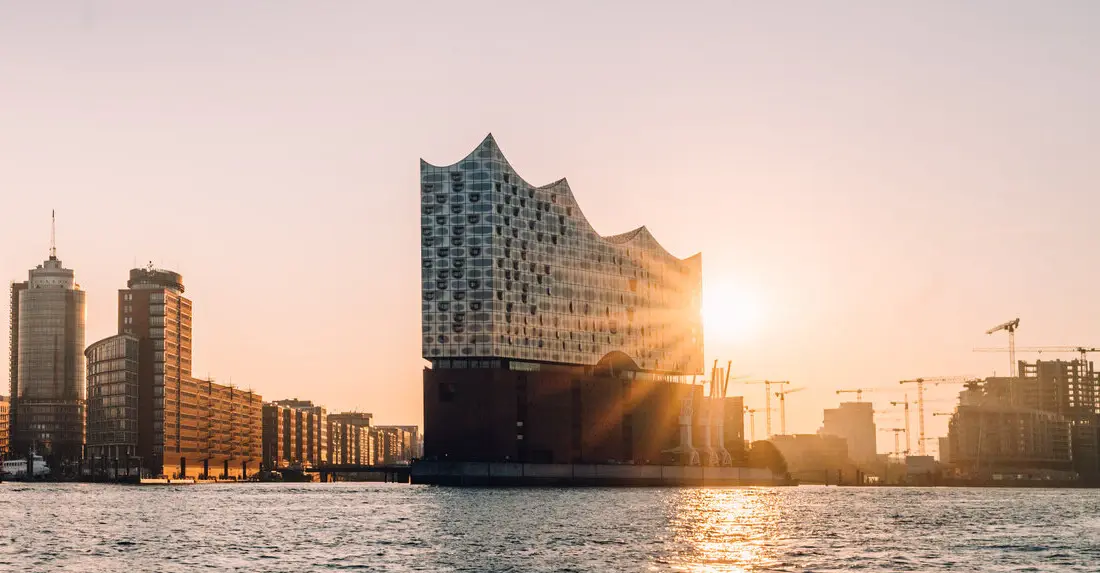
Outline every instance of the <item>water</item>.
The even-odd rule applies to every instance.
[[[824,488],[452,489],[390,484],[234,484],[167,487],[134,487],[91,484],[28,484],[0,483],[0,571],[302,571],[325,570],[400,571],[676,571],[721,572],[764,571],[1100,571],[1100,490]]]

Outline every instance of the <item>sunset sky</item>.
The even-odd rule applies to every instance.
[[[370,410],[381,423],[421,423],[418,159],[446,165],[463,157],[490,131],[519,173],[534,184],[567,177],[588,219],[605,235],[645,226],[678,257],[703,252],[707,358],[735,361],[734,374],[793,381],[787,421],[791,432],[815,432],[839,388],[896,387],[898,380],[921,376],[1006,374],[1007,355],[972,353],[974,346],[1006,346],[1006,335],[985,336],[986,328],[1019,316],[1018,345],[1099,345],[1100,155],[1100,4],[1093,2],[806,2],[618,3],[558,2],[522,7],[507,3],[229,2],[225,3],[0,2],[0,276],[17,281],[48,255],[50,209],[58,211],[58,254],[88,293],[88,343],[115,333],[115,290],[124,287],[129,268],[148,263],[182,272],[195,311],[195,374],[256,389],[266,400],[299,396],[338,409]],[[928,405],[930,435],[944,435],[950,401]],[[762,408],[762,386],[731,386]],[[902,394],[866,394],[884,409]],[[932,398],[954,398],[957,386],[931,389]],[[901,417],[883,413],[879,426],[901,425]],[[880,434],[880,450],[892,449],[893,435]]]

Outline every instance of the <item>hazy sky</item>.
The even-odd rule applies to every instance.
[[[0,275],[16,281],[47,255],[50,208],[58,209],[59,255],[88,293],[88,343],[115,333],[115,290],[124,287],[129,268],[149,261],[182,272],[195,309],[195,373],[253,388],[269,399],[298,396],[341,409],[371,410],[379,422],[421,422],[418,159],[444,164],[459,160],[491,131],[518,172],[534,184],[567,176],[589,220],[605,235],[645,225],[679,257],[704,252],[707,357],[735,360],[735,373],[788,380],[810,389],[790,397],[789,430],[815,432],[838,387],[897,387],[897,380],[919,376],[1006,373],[1006,355],[971,353],[973,346],[1005,346],[1007,337],[982,334],[991,325],[1021,316],[1018,345],[1097,345],[1100,141],[1100,4],[1093,2],[851,2],[575,3],[161,2],[1,2],[0,25]],[[762,386],[732,386],[760,407]],[[945,431],[945,418],[928,418],[934,433]],[[936,388],[932,397],[953,397],[956,388]]]

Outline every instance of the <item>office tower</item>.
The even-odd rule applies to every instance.
[[[11,444],[14,451],[22,456],[33,450],[44,456],[53,468],[60,464],[81,459],[84,440],[84,402],[85,380],[84,346],[85,330],[85,294],[75,282],[73,270],[64,268],[57,256],[55,243],[51,240],[49,258],[29,272],[28,281],[11,286]]]
[[[111,460],[110,468],[114,469],[114,461],[118,460],[122,468],[140,467],[138,450],[139,432],[139,355],[140,339],[131,334],[119,334],[94,343],[86,349],[85,354],[88,367],[87,376],[87,443],[85,453],[86,459],[99,460],[101,469],[106,460]]]
[[[490,135],[467,157],[453,165],[437,166],[421,161],[422,356],[432,364],[424,373],[426,455],[428,459],[562,461],[632,461],[656,463],[665,450],[677,445],[678,417],[684,400],[692,401],[699,387],[679,383],[687,376],[702,373],[701,255],[679,260],[664,250],[645,227],[614,236],[600,236],[587,222],[565,179],[540,187],[526,182],[513,170]]]
[[[852,461],[858,464],[868,464],[874,462],[876,458],[877,445],[876,429],[873,418],[874,414],[872,404],[868,402],[845,402],[835,409],[825,409],[821,434],[841,437],[847,441],[848,455]]]
[[[144,474],[243,478],[257,469],[261,458],[261,397],[250,391],[192,376],[192,302],[183,296],[184,287],[181,274],[151,267],[130,270],[127,288],[118,292],[118,334],[91,345],[87,350],[89,365],[89,393],[94,397],[89,410],[90,427],[95,430],[89,440],[89,456],[128,460],[135,452]],[[125,432],[99,432],[99,426],[126,428]]]

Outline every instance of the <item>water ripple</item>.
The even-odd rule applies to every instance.
[[[1087,490],[827,488],[619,489],[452,489],[386,484],[227,484],[167,488],[72,484],[0,484],[0,570],[69,571],[178,571],[213,570],[292,571],[325,570],[416,571],[686,571],[704,573],[787,571],[1096,571],[1100,552],[1100,494]]]

